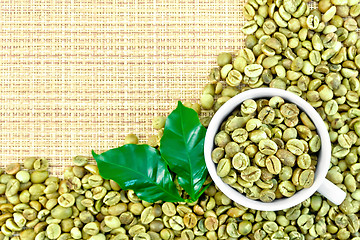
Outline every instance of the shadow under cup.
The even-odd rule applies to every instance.
[[[318,113],[310,104],[300,97],[288,91],[271,88],[259,88],[246,91],[235,96],[225,103],[214,115],[208,127],[205,139],[204,150],[204,154],[206,163],[210,176],[221,191],[232,200],[243,206],[253,209],[265,211],[276,211],[286,209],[294,206],[304,201],[317,191],[334,203],[338,205],[345,199],[346,193],[339,188],[334,184],[325,178],[330,165],[331,153],[332,148],[328,131],[324,122]],[[215,136],[219,130],[222,123],[230,115],[232,111],[239,107],[241,103],[247,99],[270,98],[274,96],[280,96],[287,102],[296,104],[301,111],[305,112],[312,121],[321,140],[321,147],[318,153],[318,160],[315,172],[314,181],[311,187],[297,191],[293,196],[286,198],[276,199],[272,202],[266,203],[259,200],[254,200],[250,199],[227,184],[223,182],[221,178],[217,174],[216,169],[216,165],[212,160],[211,153],[215,146],[214,143]]]

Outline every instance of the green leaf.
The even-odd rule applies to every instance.
[[[111,179],[118,183],[123,190],[133,189],[139,198],[148,202],[155,202],[159,200],[174,202],[185,201],[180,197],[166,164],[159,154],[158,150],[148,145],[142,145],[128,144],[121,147],[109,150],[99,155],[92,151],[93,156],[97,163],[99,170],[101,176],[106,179]]]
[[[201,190],[206,179],[207,175],[207,170],[204,158],[203,148],[204,146],[204,138],[207,130],[202,125],[199,120],[198,115],[194,110],[186,107],[179,101],[177,107],[168,117],[165,124],[164,133],[160,143],[160,152],[162,157],[169,166],[170,170],[177,174],[179,184],[189,195],[194,200],[198,199],[202,193]]]

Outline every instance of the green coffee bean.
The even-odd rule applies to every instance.
[[[31,173],[30,179],[32,183],[41,183],[45,181],[48,176],[48,171],[35,171]]]
[[[307,170],[302,171],[299,178],[299,185],[305,188],[307,188],[311,187],[314,181],[314,171],[309,169],[305,169]]]
[[[250,49],[244,48],[240,50],[239,49],[238,56],[242,57],[246,60],[247,64],[250,64],[255,63],[255,57],[254,53]]]
[[[58,201],[59,205],[65,208],[68,208],[74,205],[75,203],[75,198],[72,194],[68,193],[64,193],[66,194],[62,194],[58,199]]]
[[[292,104],[287,103],[283,104],[280,108],[280,111],[283,116],[287,118],[291,118],[297,116],[299,114],[299,110],[295,104]]]
[[[226,158],[224,158],[220,160],[217,167],[217,172],[218,176],[223,177],[227,176],[229,173],[231,169],[231,163],[230,159]]]
[[[220,131],[215,137],[215,144],[220,147],[225,147],[227,143],[229,143],[231,140],[230,136],[224,131]]]
[[[27,240],[34,239],[36,238],[36,234],[34,230],[32,229],[27,229],[23,230],[20,234],[20,239],[23,240]]]
[[[243,170],[244,170],[249,166],[250,162],[249,157],[243,153],[239,152],[237,153],[236,153],[232,159],[232,165],[235,169],[240,171]]]
[[[234,141],[238,143],[242,143],[246,141],[248,137],[248,131],[246,131],[246,130],[242,128],[237,128],[239,129],[235,129],[231,135],[231,137]]]
[[[249,137],[250,140],[255,143],[259,143],[262,140],[267,138],[268,137],[265,131],[261,130],[254,130],[250,132]]]
[[[55,224],[50,224],[46,229],[46,236],[50,239],[57,239],[61,234],[61,229],[59,225]]]
[[[246,181],[250,182],[254,182],[260,179],[261,174],[261,170],[258,168],[254,166],[250,166],[245,169],[246,170],[241,171],[241,178]]]
[[[240,84],[242,80],[242,75],[239,71],[235,70],[231,70],[228,74],[226,78],[226,83],[230,86],[235,87],[239,85],[240,85]]]
[[[89,235],[93,236],[98,234],[100,229],[99,228],[99,224],[96,222],[92,222],[85,224],[85,225],[83,229],[83,232]],[[130,233],[130,230],[129,231]]]
[[[174,230],[179,231],[185,228],[185,226],[183,220],[180,216],[174,216],[169,219],[169,221],[170,227]]]
[[[136,202],[130,206],[129,209],[130,212],[135,215],[140,215],[142,212],[144,208],[144,207],[141,203],[137,202]]]
[[[314,153],[318,152],[320,150],[321,146],[321,140],[319,136],[318,135],[314,135],[309,142],[309,147],[311,152],[312,151]]]
[[[72,208],[66,208],[61,206],[57,206],[51,210],[51,216],[56,219],[65,219],[71,217],[72,213],[73,213]]]
[[[243,117],[238,117],[236,116],[232,118],[228,118],[230,119],[225,123],[225,132],[229,133],[235,130],[235,129],[242,128],[246,125],[246,123],[249,119],[251,116],[250,114],[249,116]]]
[[[162,211],[165,215],[170,217],[175,215],[176,213],[176,208],[174,204],[173,203],[169,203],[167,202],[163,204],[162,207]]]
[[[245,58],[240,56],[236,57],[233,63],[233,65],[234,69],[240,71],[238,72],[244,73],[245,69],[246,65],[247,67],[247,62]]]
[[[248,99],[244,101],[241,105],[241,112],[245,113],[246,114],[251,114],[255,112],[257,108],[256,102],[255,101],[251,99]]]
[[[241,150],[240,149],[239,145],[235,142],[229,142],[225,147],[225,152],[227,156],[231,158],[232,157],[237,153]]]
[[[245,235],[245,236],[249,234],[251,232],[252,228],[252,223],[249,221],[243,221],[239,223],[238,230],[241,235]]]
[[[267,106],[265,107],[259,111],[258,116],[259,120],[260,120],[265,124],[269,124],[273,122],[275,118],[275,111],[271,107]]]
[[[349,11],[351,17],[355,18],[360,15],[360,9],[359,5],[353,5],[352,7],[351,5],[350,11],[350,13]]]
[[[267,189],[263,189],[260,193],[259,199],[263,202],[270,202],[274,201],[276,197],[275,192],[274,192],[271,190]]]
[[[237,238],[240,236],[240,233],[239,233],[237,224],[233,222],[226,224],[226,232],[230,237]]]
[[[229,53],[220,53],[217,58],[217,62],[220,67],[222,67],[226,65],[227,64],[233,63],[232,62],[232,55]]]
[[[251,78],[258,77],[260,76],[263,70],[263,67],[261,65],[257,64],[251,64],[247,66],[246,66],[244,70],[245,75]]]
[[[281,170],[281,163],[279,159],[276,156],[272,155],[267,157],[265,162],[266,166],[266,167],[270,173],[275,174],[279,174]]]
[[[324,14],[322,17],[322,21],[324,22],[328,22],[329,21],[335,16],[336,12],[336,8],[335,6],[331,6]]]
[[[282,195],[286,197],[292,197],[290,196],[294,195],[295,191],[296,191],[295,187],[292,182],[288,181],[282,181],[279,185],[279,190]]]
[[[318,16],[314,14],[307,16],[307,20],[306,23],[308,28],[312,30],[314,30],[319,26],[320,22],[320,20]]]
[[[247,121],[246,126],[246,131],[250,132],[261,127],[262,123],[259,119],[253,118],[255,119],[251,119]]]
[[[344,28],[348,30],[349,31],[354,31],[356,30],[358,26],[356,20],[352,18],[347,18],[349,19],[345,20],[344,24]]]
[[[84,156],[77,156],[73,158],[73,163],[77,166],[86,166],[84,165],[88,164],[88,158]]]
[[[263,230],[268,233],[273,233],[277,231],[278,230],[278,226],[275,222],[271,221],[266,221],[263,226]]]
[[[201,97],[200,101],[201,105],[204,109],[211,109],[213,107],[214,103],[214,99],[212,95],[208,94],[203,94]]]
[[[269,56],[271,57],[267,57],[263,60],[262,65],[265,69],[271,68],[277,65],[278,63],[278,59],[274,56]]]
[[[9,196],[13,196],[18,193],[18,192],[20,189],[20,184],[19,180],[15,179],[11,179],[7,182],[6,186],[5,195],[9,197]]]
[[[304,153],[305,149],[303,144],[300,140],[296,139],[290,139],[286,144],[286,148],[293,154],[298,156]]]
[[[154,212],[153,207],[150,206],[150,207],[145,208],[143,212],[141,214],[141,222],[144,224],[148,224],[152,222],[155,218],[155,216]]]
[[[217,147],[219,148],[215,148],[212,152],[212,160],[216,163],[218,163],[221,158],[223,158],[224,154],[224,152],[225,152],[223,148]]]
[[[36,159],[33,164],[34,169],[36,170],[43,171],[48,169],[49,165],[48,160],[43,158],[38,158],[40,159]]]
[[[253,35],[248,35],[245,40],[245,46],[250,49],[251,49],[256,45],[258,41],[256,37]],[[255,22],[256,21],[257,21],[256,19],[260,20],[259,19],[265,20],[264,19],[262,16],[258,15],[253,17],[255,18]],[[263,24],[256,23],[259,25],[259,26]]]
[[[277,144],[273,141],[268,139],[264,139],[259,142],[259,151],[264,154],[267,155],[272,155],[276,153],[278,149],[278,148]]]
[[[5,171],[7,174],[14,175],[18,172],[20,171],[20,164],[18,163],[12,163],[8,165],[5,169]]]
[[[248,21],[242,28],[243,29],[241,29],[244,34],[249,35],[254,33],[258,28],[258,26],[254,20],[250,20],[252,21]]]

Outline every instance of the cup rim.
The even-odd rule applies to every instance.
[[[286,209],[294,206],[304,201],[316,192],[325,179],[327,173],[330,166],[331,154],[331,144],[328,131],[324,122],[315,109],[305,100],[291,92],[285,90],[272,88],[258,88],[245,91],[233,97],[220,107],[211,120],[207,129],[204,145],[204,155],[207,168],[211,177],[219,189],[221,191],[232,200],[245,207],[257,210],[268,211],[276,211]],[[277,199],[269,203],[262,202],[259,200],[253,200],[248,198],[224,182],[222,180],[216,173],[216,166],[211,157],[211,153],[214,148],[214,139],[223,121],[229,116],[232,111],[238,107],[241,103],[247,99],[270,98],[274,96],[280,96],[287,102],[296,104],[301,111],[305,112],[312,121],[321,140],[321,147],[319,151],[317,167],[316,167],[313,185],[309,188],[298,191],[292,196],[287,198]]]

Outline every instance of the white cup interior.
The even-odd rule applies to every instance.
[[[272,88],[259,88],[246,91],[235,96],[228,101],[216,112],[208,126],[204,146],[204,154],[206,163],[210,176],[221,191],[232,200],[243,206],[253,209],[265,211],[276,211],[292,207],[302,202],[314,194],[323,182],[324,181],[330,165],[331,151],[331,144],[328,132],[324,122],[318,113],[310,104],[300,97],[288,91]],[[318,153],[318,162],[316,167],[314,183],[311,187],[296,192],[293,196],[288,198],[276,199],[272,202],[268,203],[262,202],[259,200],[253,200],[248,198],[227,184],[223,182],[216,172],[216,165],[211,158],[211,153],[215,146],[214,143],[215,136],[218,132],[223,121],[225,121],[232,111],[239,107],[241,103],[247,99],[270,98],[274,96],[280,96],[287,102],[296,104],[301,110],[307,114],[314,124],[317,132],[321,140],[321,147]]]

